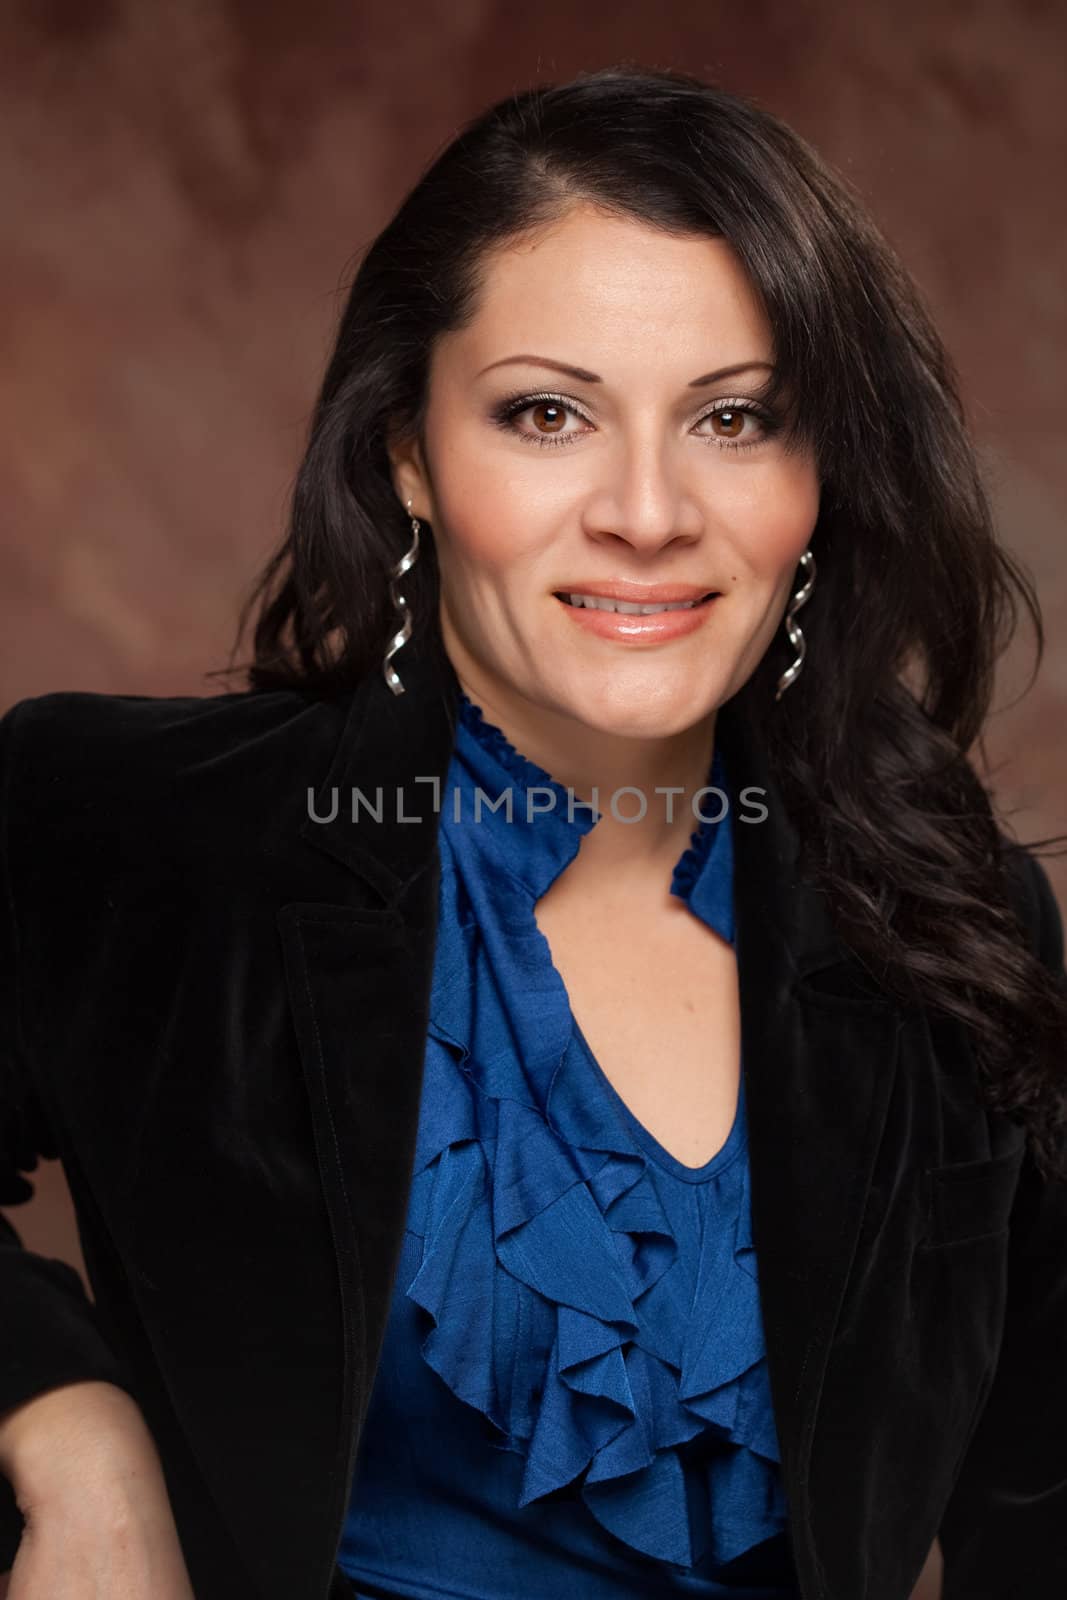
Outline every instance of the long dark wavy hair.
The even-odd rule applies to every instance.
[[[779,380],[793,397],[794,434],[813,449],[822,484],[821,512],[811,542],[818,569],[818,616],[811,614],[804,668],[785,715],[772,715],[774,683],[792,653],[782,632],[742,691],[766,731],[769,754],[811,871],[849,945],[883,987],[957,1019],[971,1031],[984,1101],[1025,1124],[1039,1170],[1067,1176],[1067,998],[1057,978],[1029,950],[1007,893],[1001,834],[988,793],[968,758],[989,713],[995,662],[1026,612],[1043,653],[1041,613],[1029,578],[997,541],[950,360],[910,279],[848,186],[794,132],[767,111],[688,74],[619,66],[509,96],[470,122],[435,159],[359,262],[293,491],[290,526],[241,609],[235,652],[254,614],[254,660],[241,668],[251,689],[295,687],[319,696],[343,692],[380,666],[395,623],[387,575],[411,541],[408,520],[393,488],[386,438],[421,433],[433,341],[473,317],[487,253],[557,219],[577,201],[678,234],[723,237],[736,251],[769,316]],[[439,640],[438,569],[430,533],[404,586],[418,627]]]

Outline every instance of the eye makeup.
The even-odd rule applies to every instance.
[[[516,420],[523,412],[538,406],[554,407],[572,416],[576,416],[593,425],[588,413],[577,401],[560,393],[545,391],[516,391],[503,397],[491,410],[491,421],[504,431],[538,448],[557,448],[572,444],[585,436],[584,431],[553,434],[527,434],[516,426]],[[705,441],[721,449],[746,450],[765,443],[781,429],[781,421],[770,408],[752,399],[739,398],[720,398],[702,412],[693,427],[698,427],[712,417],[746,418],[753,417],[759,424],[759,432],[754,439],[726,438],[715,434],[703,435]]]

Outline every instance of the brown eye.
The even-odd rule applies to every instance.
[[[736,409],[724,409],[712,414],[711,420],[719,431],[719,436],[727,438],[737,438],[743,430],[746,413]]]
[[[560,431],[566,419],[566,413],[563,407],[553,402],[539,402],[530,408],[534,418],[535,426],[541,431],[552,433]],[[543,414],[548,425],[543,429],[540,428],[539,414]]]
[[[590,420],[577,404],[560,395],[541,392],[533,394],[518,394],[505,399],[492,414],[492,420],[506,432],[528,444],[541,447],[555,447],[577,443],[591,429],[587,426],[580,430],[567,430],[567,419],[579,419],[589,424]]]

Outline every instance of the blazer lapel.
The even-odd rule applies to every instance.
[[[413,640],[400,664],[406,693],[395,698],[379,673],[354,691],[331,767],[312,797],[297,833],[304,842],[349,870],[332,878],[331,903],[309,900],[286,904],[276,913],[291,1009],[311,1115],[317,1157],[336,1258],[340,1314],[335,1347],[342,1365],[340,1405],[333,1417],[334,1444],[317,1530],[308,1530],[307,1548],[320,1551],[325,1565],[312,1586],[305,1549],[302,1592],[326,1595],[351,1489],[356,1445],[374,1379],[399,1257],[414,1158],[436,939],[438,796],[451,756],[457,680]]]
[[[752,1223],[771,1387],[795,1551],[806,1595],[824,1593],[813,1539],[808,1477],[819,1401],[897,1072],[902,1014],[863,979],[862,970],[835,930],[822,898],[798,870],[798,840],[768,766],[766,750],[741,698],[722,708],[716,724],[735,795],[749,785],[765,791],[766,821],[737,824],[734,830],[738,969],[748,1124]]]
[[[454,742],[459,683],[443,652],[413,639],[398,663],[407,692],[394,698],[378,673],[355,692],[339,749],[300,832],[303,840],[349,868],[352,898],[343,904],[295,903],[279,912],[289,989],[337,1258],[344,1326],[345,1374],[328,1513],[331,1536],[339,1534],[351,1487],[355,1440],[373,1383],[402,1237],[415,1144],[436,936],[438,806]],[[734,790],[760,788],[767,819],[735,825],[735,900],[753,1223],[771,1385],[794,1543],[806,1594],[822,1593],[806,1488],[819,1399],[897,1070],[900,1011],[863,984],[861,969],[838,937],[820,897],[798,872],[798,841],[771,775],[762,741],[741,695],[720,710],[718,728]],[[351,821],[352,794],[379,808]]]

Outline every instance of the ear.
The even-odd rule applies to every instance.
[[[429,477],[426,471],[420,440],[415,436],[388,429],[386,442],[394,488],[402,504],[416,517],[433,523],[433,511]]]

